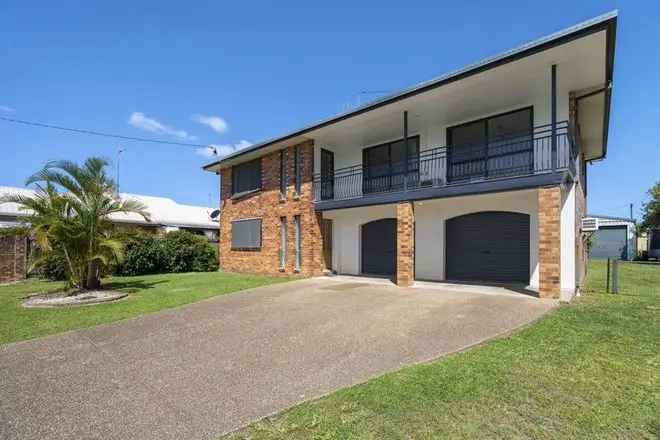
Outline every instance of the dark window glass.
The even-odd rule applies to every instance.
[[[301,265],[301,218],[299,215],[294,217],[295,239],[295,269],[300,271]]]
[[[295,188],[296,194],[300,194],[301,190],[302,177],[301,172],[302,165],[301,163],[302,157],[300,147],[296,145],[294,152],[294,162]]]
[[[280,269],[284,269],[286,265],[286,258],[287,236],[287,221],[286,217],[280,217],[280,249],[279,253],[280,261]]]
[[[476,178],[498,177],[526,173],[532,170],[533,162],[532,109],[528,108],[517,111],[491,117],[449,128],[447,134],[449,147],[448,162],[448,180],[458,180]]]
[[[282,197],[286,197],[287,185],[287,179],[286,158],[287,160],[286,150],[281,150],[280,153],[280,193]]]
[[[257,159],[252,161],[237,165],[232,168],[232,194],[238,194],[262,188],[261,187],[261,159]]]
[[[419,136],[408,137],[408,153],[406,162],[406,144],[404,140],[400,140],[368,148],[363,151],[364,177],[363,192],[370,193],[402,189],[404,185],[404,177],[407,173],[409,182],[416,182],[416,174],[419,168]]]
[[[455,146],[472,145],[482,145],[486,143],[486,126],[485,121],[479,121],[474,123],[465,124],[461,126],[450,129],[450,143]]]
[[[239,249],[256,250],[261,248],[261,219],[248,219],[244,220],[237,220],[232,222],[232,249]]]

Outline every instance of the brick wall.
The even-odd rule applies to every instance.
[[[301,193],[296,196],[294,184],[294,147],[289,147],[286,154],[288,183],[286,198],[282,200],[280,196],[280,152],[276,151],[261,157],[262,191],[236,200],[231,200],[231,168],[221,171],[221,203],[219,257],[221,270],[245,273],[274,274],[294,274],[295,248],[295,239],[294,216],[299,215],[301,220],[301,266],[299,274],[306,276],[320,275],[323,269],[321,227],[322,216],[313,209],[313,179],[314,147],[313,140],[299,144],[302,157],[302,178]],[[260,250],[251,251],[231,250],[231,221],[245,218],[262,218],[262,245]],[[280,270],[280,217],[287,217],[287,241],[286,266],[284,270]]]
[[[396,281],[397,285],[404,287],[412,285],[414,281],[414,241],[415,237],[414,232],[414,211],[412,202],[402,202],[397,205],[397,252]]]
[[[560,278],[561,268],[560,264],[561,250],[560,236],[561,230],[560,220],[561,208],[561,190],[559,186],[539,188],[538,193],[539,219],[538,231],[539,249],[539,292],[541,297],[559,298],[560,292]]]
[[[18,280],[25,279],[27,268],[27,253],[28,249],[27,242],[27,238],[23,236],[9,236],[5,237],[0,237],[0,283],[12,282]]]

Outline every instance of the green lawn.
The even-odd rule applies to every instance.
[[[22,298],[31,294],[56,292],[62,289],[64,283],[32,280],[14,284],[0,286],[0,344],[54,334],[73,329],[98,325],[179,306],[207,298],[263,285],[284,281],[287,278],[230,274],[218,272],[167,274],[130,277],[115,277],[104,280],[103,287],[131,293],[127,298],[113,303],[79,307],[48,309],[26,309],[20,306]]]
[[[590,267],[588,292],[568,305],[563,306],[539,322],[513,335],[431,363],[410,367],[337,392],[319,400],[302,404],[288,411],[253,425],[244,431],[228,436],[233,439],[407,439],[452,438],[516,438],[555,439],[620,438],[650,439],[660,437],[660,265],[626,263],[621,266],[622,294],[604,294],[604,263],[595,261]]]

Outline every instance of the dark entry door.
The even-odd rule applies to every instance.
[[[385,275],[389,276],[394,275],[396,267],[396,219],[390,218],[373,221],[365,224],[361,227],[362,267],[362,273],[366,274]]]
[[[334,199],[334,153],[325,149],[321,149],[321,199],[325,200]]]
[[[326,270],[332,270],[332,245],[333,239],[332,235],[333,229],[333,221],[330,219],[323,219],[322,224],[323,253],[324,262]]]
[[[450,219],[446,222],[446,279],[453,280],[527,283],[529,281],[530,231],[529,215],[510,212],[482,212],[460,216]]]

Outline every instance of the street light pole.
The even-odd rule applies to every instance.
[[[120,167],[120,159],[121,155],[125,150],[126,149],[120,147],[117,152],[116,172],[116,180],[117,194],[119,194],[119,179],[120,173],[119,175]]]

